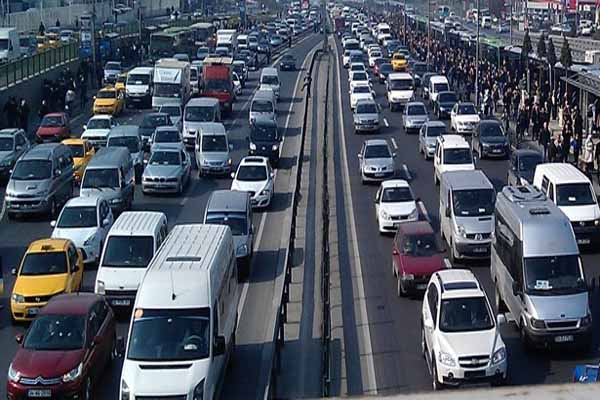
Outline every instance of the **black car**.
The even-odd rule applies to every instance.
[[[412,66],[411,70],[415,81],[415,86],[420,88],[421,84],[421,78],[427,71],[427,63],[423,62],[415,62]]]
[[[165,113],[154,112],[152,113],[145,114],[143,119],[139,127],[139,132],[142,138],[143,144],[145,149],[149,148],[148,142],[157,127],[162,126],[172,126],[173,124],[169,115]]]
[[[255,155],[268,157],[271,165],[276,166],[278,165],[280,154],[280,145],[282,138],[279,133],[277,123],[271,119],[258,119],[251,126],[250,135],[248,139],[249,143],[249,155]]]
[[[290,71],[294,71],[296,68],[296,61],[294,57],[292,55],[286,54],[281,59],[279,64],[280,68],[280,70],[285,71],[283,70]]]
[[[503,130],[500,121],[490,119],[480,121],[479,125],[472,138],[472,150],[477,153],[480,159],[487,157],[507,157],[510,153],[510,148],[508,139]]]
[[[526,149],[519,149],[512,153],[510,159],[510,163],[508,171],[507,181],[509,185],[514,186],[528,184],[533,184],[533,180],[536,166],[543,162],[543,154],[538,151]]]
[[[379,79],[381,83],[385,82],[387,78],[390,73],[393,73],[393,68],[391,63],[387,62],[382,64],[381,64],[379,68]]]
[[[452,108],[457,104],[458,100],[456,93],[452,91],[444,91],[439,93],[438,97],[434,105],[434,112],[438,119],[449,118]]]
[[[270,52],[271,50],[270,42],[266,39],[261,39],[263,40],[259,41],[257,48],[257,52],[259,53],[263,53],[265,54]]]

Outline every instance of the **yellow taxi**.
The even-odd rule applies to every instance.
[[[46,36],[47,46],[49,47],[56,48],[60,46],[60,39],[59,34],[58,34],[54,32],[49,32],[44,36]]]
[[[82,283],[84,266],[82,254],[69,239],[43,239],[32,242],[25,253],[19,268],[11,271],[16,278],[10,303],[11,309],[11,316],[14,321],[28,321],[34,319],[41,307],[45,306],[52,296],[63,293],[70,293],[79,291]]]
[[[120,93],[124,93],[125,92],[127,76],[127,73],[123,73],[123,74],[118,75],[115,85],[115,89]]]
[[[391,60],[393,71],[400,72],[405,72],[408,66],[408,62],[406,58],[400,53],[394,53]]]
[[[46,50],[49,46],[44,35],[36,35],[37,49],[38,53],[39,52]]]
[[[93,112],[95,115],[100,114],[110,114],[115,116],[121,113],[124,107],[124,97],[123,92],[119,92],[115,87],[110,86],[102,89],[94,97]]]
[[[89,162],[95,154],[95,149],[86,139],[76,138],[68,138],[61,142],[71,149],[74,165],[74,176],[75,180],[78,184],[80,183],[84,172]]]

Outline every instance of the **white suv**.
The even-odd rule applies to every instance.
[[[437,139],[436,147],[434,157],[434,184],[439,184],[443,173],[450,171],[475,170],[475,167],[471,149],[469,144],[461,135],[440,135]]]
[[[270,204],[273,196],[274,186],[274,173],[269,163],[268,158],[256,156],[249,156],[242,159],[238,167],[237,172],[231,174],[233,179],[231,186],[231,190],[248,192],[250,195],[252,207],[263,208],[267,208]]]
[[[504,384],[507,376],[507,351],[494,318],[491,306],[480,283],[471,271],[462,269],[450,269],[436,272],[431,277],[423,300],[421,326],[421,343],[422,351],[432,375],[433,390],[441,389],[444,385],[457,386],[462,384],[488,382],[495,384]]]

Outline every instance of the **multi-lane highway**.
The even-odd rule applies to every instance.
[[[233,367],[229,369],[222,388],[222,398],[257,398],[265,391],[258,385],[261,374],[268,374],[270,370],[263,371],[261,363],[263,345],[273,333],[265,331],[271,316],[264,311],[269,309],[273,300],[273,283],[281,236],[283,214],[288,211],[289,199],[286,195],[290,166],[298,152],[299,140],[293,138],[299,135],[302,122],[302,80],[304,72],[300,67],[307,68],[311,53],[322,43],[322,35],[309,35],[299,39],[292,49],[286,50],[298,60],[298,70],[281,73],[281,99],[278,105],[278,124],[285,138],[282,147],[282,159],[277,174],[274,202],[266,212],[255,212],[254,223],[256,231],[254,258],[249,279],[241,286],[238,327],[237,347],[232,359]],[[2,272],[5,279],[5,294],[0,312],[0,375],[5,376],[17,346],[14,337],[27,327],[11,325],[8,300],[14,281],[9,271],[18,265],[30,241],[50,236],[51,230],[49,221],[39,217],[9,221],[3,214],[0,223],[0,253],[2,257]],[[231,182],[229,178],[198,178],[196,170],[190,184],[182,196],[143,196],[140,186],[136,188],[133,210],[163,211],[167,216],[170,226],[182,223],[201,223],[205,206],[211,192],[218,189],[229,189]],[[247,154],[248,116],[248,106],[253,93],[256,89],[260,71],[250,73],[250,80],[234,106],[234,114],[225,122],[230,142],[234,145],[233,158],[234,165]],[[117,360],[105,373],[97,388],[95,397],[102,399],[118,399],[121,362]],[[126,110],[119,118],[120,123],[139,124],[145,111]],[[95,267],[86,267],[84,278],[84,290],[92,291],[95,278]],[[127,336],[128,318],[120,318],[118,334],[123,337]],[[79,136],[85,122],[85,116],[76,120],[73,135]],[[6,385],[0,385],[0,397],[6,398]]]
[[[403,165],[408,168],[412,190],[424,202],[435,230],[439,230],[439,192],[433,181],[433,163],[424,160],[417,147],[417,135],[407,135],[402,128],[400,112],[390,112],[384,96],[386,88],[377,82],[374,86],[377,101],[382,107],[382,130],[377,135],[355,135],[348,93],[348,73],[341,65],[341,44],[337,41],[337,64],[333,66],[336,88],[334,109],[335,137],[333,145],[336,150],[335,171],[337,186],[349,185],[349,191],[339,190],[337,206],[349,209],[350,218],[338,218],[337,225],[340,234],[347,238],[338,242],[340,259],[352,260],[357,255],[358,275],[363,284],[368,324],[366,341],[372,350],[371,361],[361,353],[362,364],[358,372],[363,382],[348,383],[349,390],[360,392],[374,386],[379,394],[431,390],[432,382],[427,366],[421,355],[420,340],[420,320],[422,301],[418,298],[398,298],[395,279],[391,271],[392,236],[383,236],[378,233],[373,201],[378,185],[363,185],[360,178],[358,154],[364,140],[371,137],[386,138],[397,155],[396,167],[400,175],[407,175]],[[574,365],[597,359],[599,340],[594,340],[593,351],[583,354],[568,352],[542,352],[524,353],[516,331],[510,324],[502,327],[502,336],[508,347],[509,373],[509,384],[529,384],[570,382]],[[508,162],[504,160],[477,161],[477,167],[483,170],[498,191],[506,184]],[[489,297],[493,299],[493,288],[489,271],[489,262],[454,264],[454,268],[470,268],[483,284]],[[597,265],[600,261],[598,254],[583,254],[583,264],[588,281],[600,275]],[[350,299],[362,296],[360,285],[353,285],[351,280],[341,279],[342,292],[347,291]],[[598,308],[600,301],[596,292],[593,296],[592,304],[595,331],[600,328]],[[362,326],[347,326],[345,317],[344,329],[346,338],[362,334],[366,329]],[[344,301],[345,315],[361,315],[354,302]],[[355,358],[346,356],[347,371],[356,371]],[[352,273],[350,266],[341,265],[341,272]],[[374,367],[374,375],[369,377],[369,363]],[[350,244],[357,243],[357,248]]]

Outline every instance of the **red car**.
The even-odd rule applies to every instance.
[[[90,293],[56,295],[41,310],[25,334],[19,334],[16,338],[20,346],[9,368],[7,384],[7,395],[9,400],[22,400],[34,398],[71,399],[87,400],[91,398],[93,385],[99,380],[104,369],[112,360],[115,355],[116,343],[116,322],[113,312],[102,296]]]
[[[42,120],[36,134],[40,141],[44,142],[53,141],[61,141],[70,137],[69,119],[66,113],[61,112],[59,113],[50,113],[45,115]]]
[[[398,296],[404,297],[410,294],[422,293],[426,288],[432,274],[437,271],[445,268],[444,261],[434,232],[428,221],[414,221],[400,224],[395,236],[392,252],[392,264],[393,272],[397,279]]]

